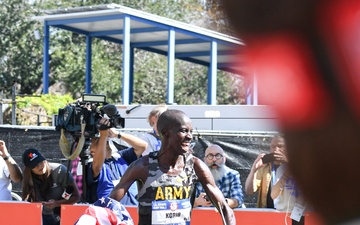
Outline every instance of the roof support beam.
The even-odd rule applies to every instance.
[[[175,53],[175,32],[173,28],[170,28],[168,32],[168,66],[167,64],[168,70],[168,78],[167,89],[168,87],[167,94],[167,103],[170,104],[174,103],[174,73]]]
[[[208,51],[199,51],[197,52],[184,52],[178,53],[176,54],[176,58],[182,58],[191,57],[195,57],[208,56],[210,52]],[[218,51],[218,54],[225,55],[229,52],[227,51]]]
[[[114,20],[123,19],[124,15],[107,15],[103,16],[89,17],[73,18],[69,19],[51,20],[47,21],[49,26],[62,25],[66,24],[81,23],[86,23],[90,22],[103,21]]]
[[[137,21],[143,23],[153,26],[162,28],[166,30],[172,29],[175,31],[173,32],[178,32],[186,35],[190,35],[190,36],[208,41],[212,41],[212,37],[209,37],[208,35],[187,30],[183,28],[176,27],[166,24],[157,21],[153,21],[135,16],[133,16],[131,17],[133,21]],[[227,45],[232,47],[233,45],[233,44],[226,41],[221,40],[217,40],[218,44],[222,44]]]
[[[119,29],[115,30],[108,30],[96,32],[91,32],[90,35],[94,37],[98,37],[112,35],[121,35],[123,34],[123,30],[122,29]],[[131,29],[131,34],[139,33],[156,32],[165,31],[165,32],[167,31],[161,28],[153,27],[149,27],[147,28],[139,28]]]
[[[88,35],[89,33],[83,30],[79,29],[78,29],[64,25],[56,25],[58,26],[53,26],[55,27],[66,30],[71,31],[71,32],[80,34],[84,35]]]
[[[140,48],[144,47],[157,46],[164,46],[168,44],[168,40],[161,40],[159,41],[141,42],[133,43],[132,46],[135,47]],[[195,39],[188,39],[180,40],[176,40],[175,44],[178,45],[192,43],[206,43],[209,41],[193,38]]]

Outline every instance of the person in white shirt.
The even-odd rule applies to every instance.
[[[275,182],[271,189],[271,196],[274,201],[274,205],[276,210],[290,213],[295,212],[299,213],[299,210],[302,210],[301,215],[292,217],[292,224],[294,225],[298,224],[300,225],[304,224],[304,219],[303,214],[305,210],[309,210],[306,203],[303,198],[301,191],[296,183],[295,179],[289,170],[288,163],[281,163],[276,170],[275,175]],[[287,152],[286,147],[281,150],[285,156],[287,156]]]
[[[11,156],[9,153],[5,143],[3,140],[0,140],[0,194],[0,200],[12,200],[12,194],[11,196],[12,186],[11,181],[17,183],[21,182],[23,177],[22,172],[20,168],[16,162]]]

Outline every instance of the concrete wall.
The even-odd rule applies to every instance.
[[[200,130],[233,131],[265,132],[278,130],[277,120],[277,116],[269,106],[235,105],[169,105],[168,109],[177,109],[186,113],[192,120],[194,129]],[[146,118],[155,105],[139,105],[139,107],[135,108],[138,105],[130,105],[126,106],[120,105],[117,107],[120,114],[125,120],[125,128],[150,128]],[[134,109],[130,112],[127,112],[132,109]]]

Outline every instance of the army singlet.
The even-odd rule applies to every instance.
[[[150,225],[148,224],[157,225],[186,225],[190,224],[190,218],[192,206],[190,199],[194,190],[195,184],[197,177],[195,173],[194,166],[193,155],[188,153],[184,155],[185,159],[183,171],[178,175],[170,175],[165,173],[160,170],[157,159],[158,152],[151,152],[149,155],[149,172],[148,177],[142,188],[140,189],[137,197],[139,202],[139,225]]]

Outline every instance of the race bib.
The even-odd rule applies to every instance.
[[[152,225],[189,225],[190,223],[191,204],[189,199],[184,199],[182,200],[175,200],[153,201],[152,204]]]
[[[298,203],[297,202],[294,206],[294,207],[290,216],[290,218],[298,222],[300,221],[302,216],[303,216],[304,212],[305,212],[306,206],[302,205]]]

